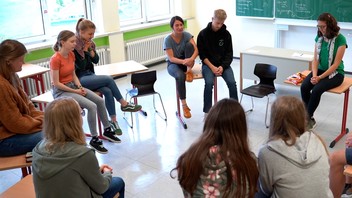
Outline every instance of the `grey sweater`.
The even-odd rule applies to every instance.
[[[271,141],[269,142],[260,149],[258,157],[260,177],[260,190],[270,197],[275,198],[281,197],[284,198],[329,198],[333,196],[329,188],[329,167],[328,156],[323,144],[315,134],[311,132],[306,132],[301,135],[293,146],[287,146],[282,139]]]
[[[32,164],[33,168],[33,179],[37,198],[43,197],[58,198],[64,197],[67,198],[74,198],[103,197],[100,195],[107,190],[110,184],[112,177],[110,173],[106,173],[102,174],[99,169],[100,168],[96,157],[93,150],[83,145],[79,145],[70,141],[62,147],[57,147],[53,152],[49,153],[45,148],[45,143],[43,139],[33,150],[33,160]]]

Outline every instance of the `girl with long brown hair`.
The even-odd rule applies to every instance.
[[[31,151],[34,147],[42,138],[42,132],[43,112],[36,109],[30,100],[20,84],[20,80],[16,72],[22,71],[22,66],[24,63],[24,58],[27,51],[26,47],[20,42],[15,40],[7,39],[0,43],[0,96],[1,100],[0,105],[0,157],[24,154]]]
[[[250,150],[248,140],[248,134],[245,114],[243,109],[239,103],[233,99],[223,99],[212,107],[204,122],[203,132],[197,141],[183,154],[179,157],[176,167],[178,180],[183,190],[185,197],[229,197],[231,198],[254,197],[258,176],[258,171],[255,156]]]

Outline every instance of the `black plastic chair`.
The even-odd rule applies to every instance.
[[[130,101],[135,98],[135,103],[137,103],[137,98],[140,97],[146,96],[153,95],[153,106],[158,115],[166,121],[167,121],[167,116],[163,103],[162,99],[160,94],[154,90],[154,85],[157,79],[157,75],[155,69],[154,71],[150,71],[138,73],[135,73],[131,74],[131,83],[133,87],[132,89],[128,90],[127,89],[126,98],[127,101],[127,95],[131,96],[130,97]],[[160,115],[160,114],[156,108],[155,103],[155,95],[159,95],[160,102],[164,112],[164,117]],[[132,124],[131,125],[128,123],[131,128],[133,128],[133,123],[132,112],[131,115],[131,120]],[[124,119],[128,122],[127,118],[125,116],[125,112],[124,114]],[[143,115],[147,116],[147,113],[143,111]]]
[[[265,125],[268,129],[267,120],[267,115],[269,102],[269,98],[268,95],[271,94],[275,94],[276,88],[275,90],[274,80],[276,79],[277,67],[273,65],[261,63],[257,63],[255,66],[254,73],[260,80],[259,84],[253,85],[242,90],[241,93],[241,98],[240,103],[242,100],[243,95],[246,95],[251,96],[252,106],[252,108],[248,111],[253,111],[254,105],[253,101],[253,97],[260,98],[267,97],[267,101],[265,119]]]

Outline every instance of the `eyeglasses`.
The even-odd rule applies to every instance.
[[[317,25],[317,28],[322,29],[324,29],[328,26],[324,25]]]

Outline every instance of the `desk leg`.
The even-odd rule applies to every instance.
[[[29,167],[23,167],[22,169],[21,167],[22,173],[22,178],[26,177],[29,173],[30,175],[29,169],[26,169]]]
[[[29,94],[29,92],[26,79],[22,79],[24,91],[25,91],[28,96]]]
[[[177,90],[177,82],[176,85],[176,92],[177,108],[176,115],[183,126],[185,130],[186,128],[187,130],[187,125],[185,121],[184,121],[180,112],[180,100]]]
[[[331,142],[329,147],[332,148],[333,148],[338,141],[346,134],[350,131],[348,130],[350,129],[346,128],[347,115],[348,107],[349,93],[349,89],[347,89],[344,94],[344,100],[343,113],[342,118],[341,131],[339,135]]]
[[[40,94],[46,92],[44,91],[45,89],[44,83],[43,81],[42,74],[40,75],[34,76],[33,79],[34,79],[36,83],[36,87],[37,95],[39,96]],[[40,102],[39,106],[40,110],[42,110],[43,112],[44,108],[42,102],[41,104]],[[40,87],[39,85],[40,82]]]

